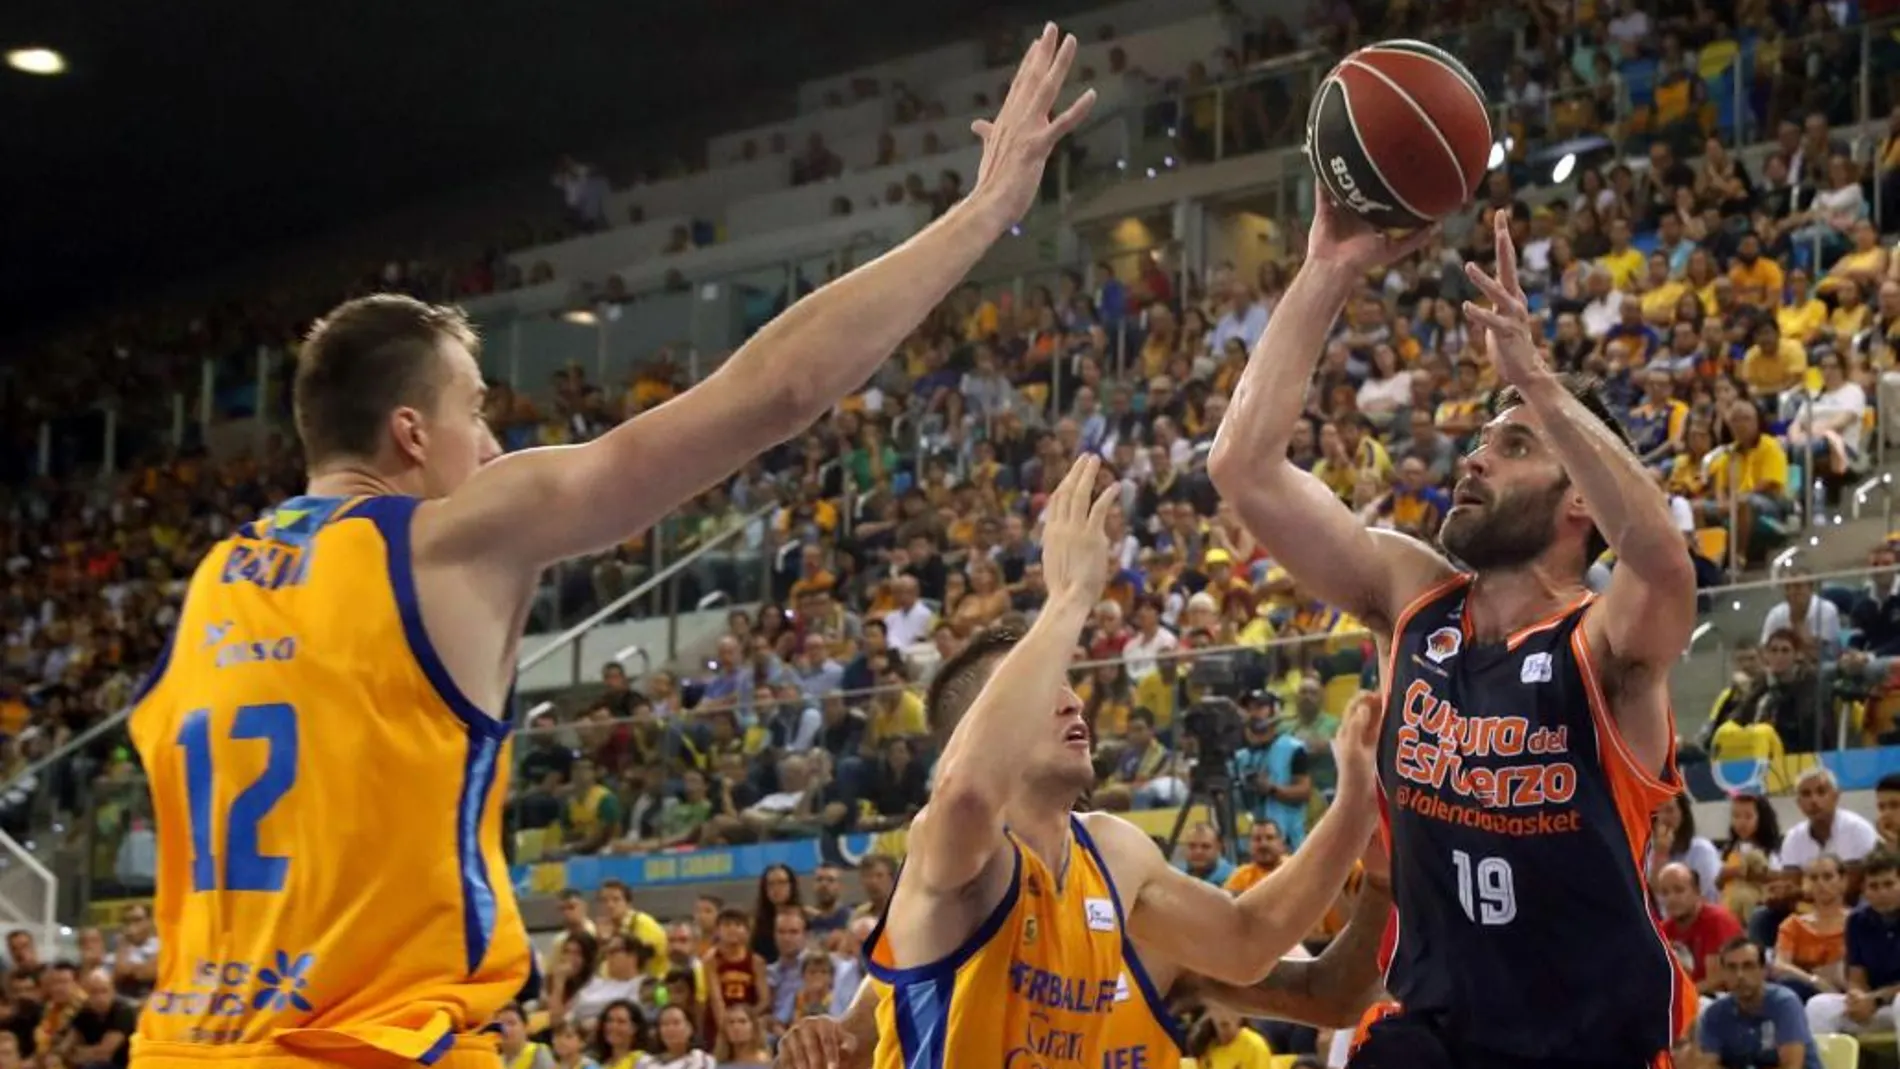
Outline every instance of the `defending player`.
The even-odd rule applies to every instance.
[[[995,121],[975,124],[985,148],[972,194],[903,246],[798,302],[751,340],[705,383],[585,445],[502,456],[485,422],[475,338],[459,312],[389,295],[345,303],[313,329],[298,359],[295,412],[311,475],[307,495],[280,506],[214,548],[191,580],[175,638],[138,698],[130,728],[151,779],[159,834],[156,912],[163,939],[156,991],[143,1011],[132,1055],[144,1069],[206,1065],[495,1066],[494,1041],[474,1035],[524,985],[531,955],[502,855],[501,808],[507,793],[506,706],[519,639],[540,572],[550,563],[615,546],[775,443],[794,435],[861,383],[1030,205],[1055,142],[1087,114],[1092,93],[1050,118],[1077,44],[1049,27],[1026,55]]]
[[[1250,1016],[1266,1017],[1328,1029],[1350,1029],[1378,992],[1378,946],[1391,906],[1384,846],[1375,840],[1365,852],[1367,871],[1346,926],[1318,957],[1283,958],[1260,984],[1240,988],[1182,972],[1150,947],[1140,946],[1129,970],[1137,979],[1111,1009],[1097,1060],[1086,1063],[1109,1069],[1172,1069],[1180,1064],[1184,1042],[1169,1011],[1169,1002],[1180,997],[1216,1003]],[[867,978],[843,1018],[815,1017],[797,1020],[780,1040],[774,1064],[781,1069],[868,1069],[877,1040],[877,1005],[887,989]]]
[[[1367,1067],[1645,1066],[1664,1057],[1695,1011],[1695,993],[1654,924],[1643,872],[1652,810],[1676,791],[1668,672],[1688,641],[1695,613],[1693,569],[1664,502],[1594,392],[1554,375],[1539,358],[1516,272],[1507,214],[1498,213],[1496,280],[1470,265],[1466,273],[1497,309],[1465,305],[1472,326],[1485,329],[1505,393],[1467,462],[1439,539],[1445,554],[1397,533],[1365,529],[1325,485],[1283,458],[1320,350],[1337,315],[1366,273],[1421,246],[1422,234],[1397,243],[1323,202],[1309,237],[1307,260],[1254,353],[1217,437],[1209,468],[1223,496],[1302,587],[1367,623],[1387,655],[1379,763],[1392,855],[1395,916],[1388,937],[1388,988],[1404,1009],[1373,1026],[1352,1064]],[[1620,562],[1603,597],[1589,596],[1581,580],[1604,539]]]
[[[1372,716],[1363,709],[1340,730],[1338,800],[1314,836],[1271,877],[1237,898],[1170,867],[1148,835],[1109,813],[1071,814],[1076,800],[1093,785],[1090,733],[1065,679],[1075,643],[1105,584],[1109,547],[1104,521],[1117,491],[1112,485],[1090,503],[1101,461],[1086,455],[1072,468],[1046,505],[1042,560],[1050,598],[1025,636],[987,631],[938,669],[929,706],[967,710],[944,747],[931,800],[909,830],[907,859],[884,918],[868,943],[869,972],[892,991],[880,1004],[876,1064],[883,1069],[1066,1062],[1097,1057],[1126,971],[1139,981],[1139,964],[1127,940],[1153,946],[1180,966],[1235,985],[1255,984],[1325,914],[1375,824]]]

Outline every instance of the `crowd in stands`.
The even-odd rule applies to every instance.
[[[1301,591],[1222,506],[1203,462],[1235,384],[1298,263],[1296,234],[1282,254],[1185,272],[1161,258],[1109,259],[1020,288],[964,287],[938,309],[864,389],[811,429],[616,552],[555,571],[553,603],[604,605],[649,574],[656,540],[676,554],[743,528],[684,577],[683,605],[717,589],[759,608],[733,612],[705,670],[603,668],[599,684],[535,717],[521,741],[512,829],[523,860],[665,851],[901,827],[927,800],[934,751],[920,684],[978,630],[1035,614],[1045,594],[1032,535],[1042,501],[1081,451],[1100,453],[1119,488],[1113,577],[1078,647],[1075,683],[1099,740],[1097,805],[1139,811],[1184,803],[1199,754],[1187,712],[1231,702],[1245,733],[1231,766],[1249,862],[1229,867],[1213,827],[1189,828],[1181,865],[1238,891],[1297,849],[1333,785],[1328,741],[1347,702],[1377,683],[1371,647],[1356,622]],[[1417,256],[1364,283],[1326,348],[1292,456],[1372,524],[1433,538],[1461,461],[1498,385],[1483,338],[1460,321],[1464,260],[1488,264],[1492,213],[1507,212],[1556,367],[1599,376],[1665,492],[1708,585],[1760,563],[1868,466],[1877,447],[1882,382],[1900,344],[1900,260],[1873,220],[1895,219],[1900,113],[1868,159],[1835,128],[1853,110],[1819,36],[1846,7],[1770,1],[1728,18],[1701,5],[1595,5],[1532,5],[1525,48],[1502,91],[1519,144],[1619,115],[1637,160],[1585,166],[1553,196],[1530,189],[1522,152],[1489,176],[1475,213]],[[295,449],[269,438],[246,455],[216,463],[200,448],[137,462],[107,481],[30,480],[5,491],[0,708],[0,827],[28,839],[48,812],[76,815],[97,885],[134,893],[151,882],[152,830],[137,767],[116,734],[36,781],[14,783],[16,772],[121,707],[162,644],[188,571],[215,539],[301,487]],[[763,1063],[772,1038],[803,1014],[838,1011],[855,980],[864,921],[889,894],[890,862],[873,857],[859,874],[871,913],[842,908],[844,873],[821,868],[808,904],[790,870],[769,871],[750,910],[707,900],[693,918],[660,925],[618,884],[563,899],[566,932],[523,1008],[498,1022],[511,1066],[620,1069]],[[1659,814],[1656,886],[1704,994],[1763,1012],[1751,968],[1801,999],[1814,1032],[1864,1028],[1883,1012],[1864,993],[1900,980],[1883,938],[1900,912],[1900,790],[1881,790],[1881,823],[1861,830],[1818,779],[1796,792],[1808,822],[1779,837],[1767,806],[1738,798],[1728,841],[1698,839],[1687,806]],[[1794,575],[1685,756],[1724,759],[1894,741],[1900,586],[1886,575],[1861,590],[1825,588]],[[294,354],[295,327],[340,295],[392,289],[444,300],[515,284],[507,261],[484,255],[458,267],[400,262],[290,290],[306,297],[119,321],[40,362],[11,393],[14,412],[40,418],[92,397],[107,378],[149,399],[190,386],[204,358],[246,368],[260,344]],[[125,1064],[124,1047],[102,1048],[150,982],[153,935],[136,905],[113,936],[80,932],[77,963],[44,964],[16,937],[0,1014],[0,1067]],[[588,440],[687,386],[680,364],[663,356],[609,384],[570,368],[542,396],[498,385],[489,416],[508,449]],[[1743,26],[1783,49],[1749,98],[1753,124],[1778,142],[1758,170],[1709,133],[1692,55]],[[1184,156],[1222,121],[1229,145],[1266,144],[1285,135],[1252,121],[1305,110],[1265,96],[1225,112],[1185,109]],[[1212,1064],[1254,1065],[1246,1051],[1324,1051],[1323,1036],[1267,1032],[1217,1016],[1207,1023]],[[1616,104],[1618,60],[1649,48],[1685,102],[1635,117]],[[554,180],[573,233],[604,227],[601,172],[566,160]],[[1318,4],[1310,26],[1238,25],[1241,64],[1348,26]],[[1388,24],[1362,12],[1352,31],[1430,28],[1446,10],[1394,3]],[[815,142],[792,169],[808,182],[838,163]],[[923,175],[905,197],[955,196]],[[925,118],[948,106],[917,97],[903,106]],[[1727,1049],[1720,1024],[1704,1027],[1704,1049]],[[1351,888],[1315,940],[1335,935]],[[1900,550],[1883,543],[1870,563],[1890,568]]]

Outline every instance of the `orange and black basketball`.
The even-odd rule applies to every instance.
[[[1459,210],[1472,199],[1484,174],[1493,143],[1487,101],[1475,78],[1453,55],[1426,43],[1409,40],[1390,40],[1362,48],[1343,59],[1322,81],[1309,112],[1307,151],[1319,181],[1337,203],[1384,228],[1409,229],[1433,222]]]

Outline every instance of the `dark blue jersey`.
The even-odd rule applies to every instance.
[[[1393,870],[1394,916],[1386,937],[1387,989],[1409,1015],[1430,1015],[1460,1042],[1515,1058],[1641,1064],[1670,1046],[1695,1015],[1696,990],[1659,932],[1644,872],[1653,811],[1677,792],[1673,752],[1659,780],[1634,760],[1617,730],[1591,666],[1582,624],[1590,597],[1500,643],[1476,644],[1463,609],[1472,578],[1461,573],[1420,596],[1396,621],[1388,659],[1379,760]]]

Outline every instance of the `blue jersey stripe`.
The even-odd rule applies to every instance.
[[[496,929],[498,900],[480,844],[481,818],[498,769],[499,741],[491,736],[471,731],[467,764],[457,816],[457,854],[462,886],[466,953],[468,972],[474,974],[484,959]]]

